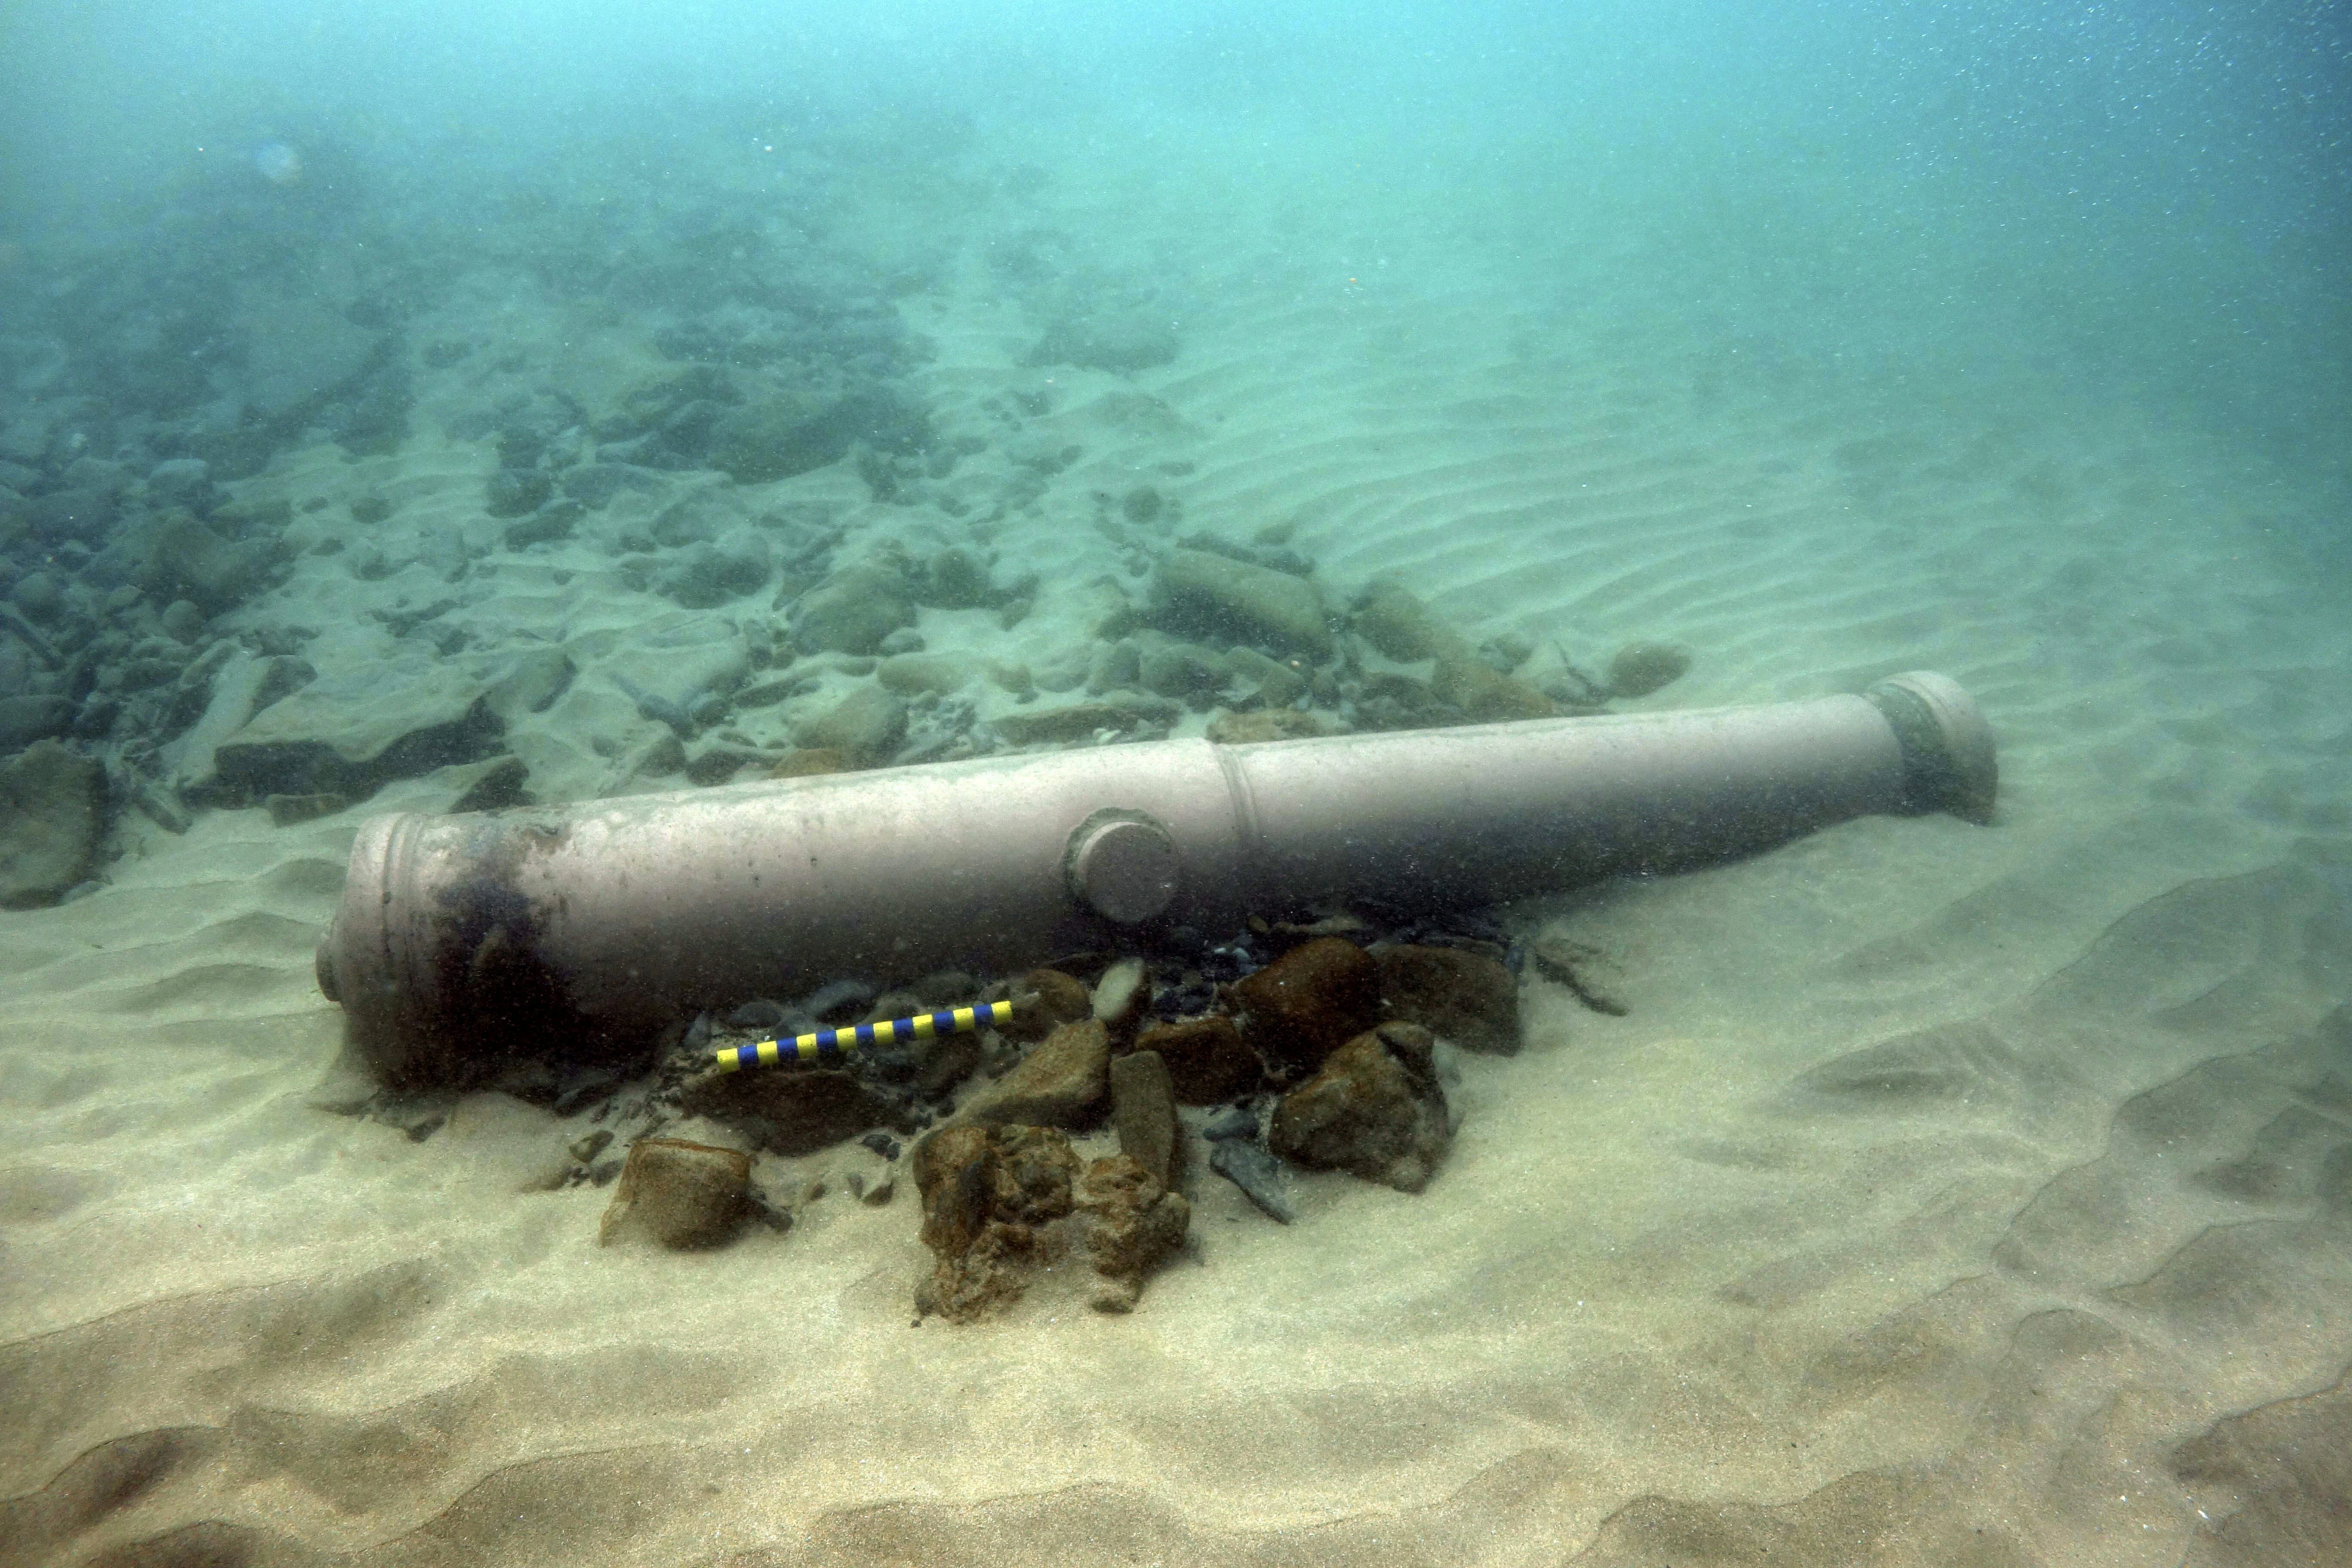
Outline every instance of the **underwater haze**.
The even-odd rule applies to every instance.
[[[1422,5],[11,3],[0,33],[0,1563],[2246,1564],[2352,1563],[2352,12],[2326,4]],[[1157,805],[1199,784],[1263,844],[1228,853]]]

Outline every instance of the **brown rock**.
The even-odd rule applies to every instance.
[[[851,771],[850,762],[846,754],[835,747],[800,748],[784,755],[768,769],[768,777],[778,779],[830,774]]]
[[[1278,1071],[1297,1075],[1314,1071],[1338,1046],[1378,1024],[1380,995],[1379,964],[1362,949],[1339,938],[1319,938],[1304,943],[1234,985],[1233,994],[1243,1008],[1242,1033],[1265,1061]]]
[[[1111,1113],[1122,1152],[1136,1162],[1163,1186],[1175,1186],[1182,1152],[1181,1129],[1170,1075],[1164,1060],[1154,1051],[1139,1051],[1113,1058],[1110,1067]]]
[[[725,1071],[710,1068],[687,1082],[680,1090],[680,1105],[688,1114],[705,1116],[740,1129],[762,1149],[787,1157],[813,1152],[880,1126],[908,1131],[903,1106],[877,1092],[853,1071],[779,1067]]]
[[[1246,744],[1320,736],[1328,732],[1323,721],[1313,714],[1287,708],[1265,708],[1244,713],[1223,713],[1206,726],[1206,739],[1220,744]]]
[[[1521,1044],[1517,978],[1505,964],[1482,953],[1444,947],[1394,946],[1378,952],[1382,1005],[1390,1016],[1415,1024],[1467,1048],[1497,1055],[1517,1055]]]
[[[1319,1072],[1279,1101],[1268,1128],[1268,1147],[1276,1153],[1311,1167],[1337,1169],[1412,1194],[1423,1190],[1450,1144],[1447,1109],[1433,1062],[1433,1038],[1427,1031],[1411,1024],[1393,1021],[1356,1037],[1333,1053]]]
[[[641,1235],[663,1246],[678,1249],[715,1247],[730,1240],[750,1210],[749,1184],[751,1156],[740,1151],[667,1138],[645,1138],[631,1145],[617,1186],[600,1224],[599,1245],[608,1245],[626,1235]]]
[[[1050,1128],[959,1126],[942,1129],[917,1144],[911,1164],[923,1205],[922,1240],[936,1255],[932,1274],[917,1289],[917,1308],[961,1321],[972,1321],[1020,1296],[1033,1261],[1050,1260],[1056,1248],[1042,1228],[1072,1212],[1072,1185],[1081,1172],[1066,1135]]]
[[[1129,1156],[1123,1154],[1095,1160],[1087,1167],[1074,1194],[1076,1207],[1084,1221],[1088,1258],[1099,1278],[1089,1302],[1100,1311],[1124,1312],[1134,1310],[1146,1276],[1181,1247],[1189,1226],[1189,1204]]]
[[[1231,1017],[1214,1015],[1201,1018],[1152,1026],[1139,1035],[1137,1050],[1159,1054],[1168,1068],[1175,1096],[1181,1104],[1199,1106],[1218,1104],[1256,1089],[1264,1069]]]
[[[1099,1122],[1108,1101],[1110,1051],[1108,1031],[1099,1020],[1090,1018],[1061,1026],[1037,1046],[992,1090],[959,1113],[958,1121],[990,1125],[1024,1124],[1033,1126],[1082,1129]]]
[[[898,698],[877,685],[859,685],[829,710],[803,727],[795,738],[805,750],[834,751],[847,758],[853,767],[869,767],[887,761],[905,739],[908,722],[907,707]]]
[[[1018,1005],[1012,1019],[997,1027],[1008,1038],[1024,1041],[1041,1040],[1062,1025],[1085,1019],[1093,1015],[1092,995],[1086,984],[1061,971],[1044,968],[1030,971],[1013,983],[1012,995],[1034,999]]]

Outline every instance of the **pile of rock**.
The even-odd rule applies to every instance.
[[[845,983],[800,1005],[748,1003],[723,1024],[698,1020],[645,1085],[603,1085],[595,1119],[637,1131],[626,1167],[579,1148],[558,1184],[622,1179],[607,1232],[687,1237],[668,1245],[707,1247],[756,1215],[788,1226],[795,1205],[766,1199],[749,1178],[755,1156],[801,1159],[856,1143],[886,1162],[884,1173],[850,1183],[867,1203],[889,1201],[905,1138],[934,1266],[916,1290],[919,1312],[964,1321],[999,1310],[1075,1258],[1089,1264],[1087,1300],[1099,1310],[1132,1310],[1150,1272],[1182,1248],[1190,1223],[1193,1138],[1208,1143],[1207,1171],[1232,1182],[1271,1218],[1292,1221],[1287,1169],[1338,1171],[1412,1194],[1426,1188],[1445,1159],[1457,1121],[1444,1090],[1454,1048],[1508,1056],[1519,1049],[1518,948],[1501,929],[1478,917],[1385,922],[1344,914],[1305,925],[1258,925],[1222,943],[1074,959],[982,987],[961,973],[888,994]],[[985,995],[1019,997],[1019,1011],[1002,1028],[857,1052],[835,1066],[725,1071],[713,1065],[713,1048],[818,1026],[918,1012]],[[668,1136],[681,1123],[726,1138],[731,1155]],[[565,1089],[541,1068],[542,1081],[506,1086],[545,1102]]]

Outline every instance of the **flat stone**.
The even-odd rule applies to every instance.
[[[908,731],[908,711],[904,701],[877,685],[861,685],[826,712],[801,728],[794,740],[806,750],[837,752],[856,767],[872,766],[887,761],[904,741]]]
[[[1209,722],[1205,731],[1206,739],[1220,744],[1234,745],[1265,743],[1279,741],[1318,737],[1330,732],[1324,721],[1314,713],[1286,708],[1266,708],[1242,713],[1222,713]]]
[[[1122,1152],[1134,1160],[1163,1186],[1174,1186],[1182,1153],[1181,1129],[1168,1067],[1157,1052],[1138,1051],[1113,1058],[1109,1068],[1113,1121]]]
[[[1318,1073],[1281,1100],[1268,1126],[1268,1147],[1273,1152],[1312,1168],[1337,1169],[1412,1194],[1423,1191],[1450,1144],[1447,1107],[1435,1073],[1430,1032],[1410,1023],[1391,1022],[1359,1036],[1333,1052]]]
[[[1360,947],[1338,937],[1320,937],[1297,946],[1269,964],[1234,984],[1233,994],[1243,1009],[1242,1036],[1268,1065],[1295,1076],[1314,1072],[1339,1045],[1373,1027],[1380,1020],[1380,973],[1378,963]]]
[[[1096,701],[1004,713],[990,721],[1000,737],[1013,745],[1087,741],[1102,731],[1123,731],[1140,727],[1169,725],[1182,717],[1182,704],[1133,692]]]
[[[1268,1151],[1255,1140],[1238,1139],[1213,1142],[1209,1163],[1212,1169],[1239,1188],[1266,1216],[1287,1226],[1297,1217],[1284,1188],[1280,1166]]]
[[[0,766],[0,908],[21,909],[50,904],[92,874],[104,831],[106,784],[103,765],[52,740],[41,740]]]
[[[1215,1105],[1256,1089],[1264,1069],[1232,1018],[1218,1014],[1201,1018],[1155,1025],[1140,1032],[1137,1050],[1160,1055],[1171,1077],[1173,1092],[1181,1103],[1195,1106]]]
[[[1453,948],[1406,945],[1389,948],[1378,953],[1382,1004],[1389,1016],[1417,1025],[1465,1048],[1498,1055],[1516,1055],[1521,1044],[1517,979],[1507,965],[1483,954]]]
[[[1060,1026],[1035,1047],[1001,1081],[958,1113],[957,1121],[996,1126],[1017,1124],[1079,1130],[1099,1123],[1108,1100],[1110,1050],[1108,1031],[1101,1022],[1091,1017]]]
[[[726,1072],[714,1068],[706,1069],[680,1089],[680,1105],[690,1114],[704,1116],[739,1129],[764,1150],[789,1158],[806,1154],[855,1139],[875,1128],[908,1131],[910,1121],[904,1102],[885,1095],[851,1070],[822,1068],[757,1068]]]
[[[189,795],[207,804],[234,806],[255,804],[271,795],[341,795],[352,801],[363,800],[390,778],[419,776],[451,764],[480,761],[501,749],[509,712],[525,711],[565,661],[554,649],[466,660],[410,655],[362,663],[321,676],[294,693],[265,707],[213,752],[211,774],[191,780]]]
[[[1308,580],[1204,552],[1175,550],[1162,558],[1155,591],[1155,608],[1161,621],[1174,628],[1296,652],[1319,661],[1331,657],[1333,644],[1321,595]]]

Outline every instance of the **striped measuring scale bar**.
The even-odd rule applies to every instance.
[[[941,1034],[959,1033],[1011,1020],[1017,998],[800,1035],[790,1042],[772,1038],[746,1046],[720,1048],[714,1053],[718,1068],[729,1072],[753,1066],[772,1066],[788,1059],[804,1063],[834,1058],[853,1048],[910,1040],[927,1039]]]

